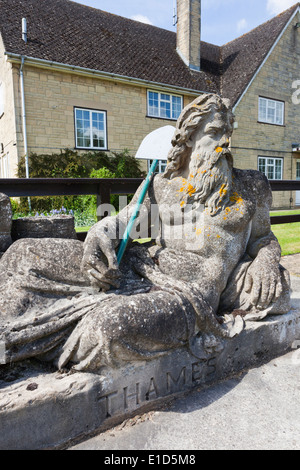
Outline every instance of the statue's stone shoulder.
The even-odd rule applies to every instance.
[[[256,200],[257,205],[263,205],[268,204],[270,207],[272,204],[272,193],[269,181],[265,175],[259,171],[255,170],[243,170],[234,168],[233,173],[234,177],[237,179],[244,189],[244,191],[252,193]]]

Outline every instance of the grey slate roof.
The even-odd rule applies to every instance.
[[[221,91],[224,96],[230,98],[232,103],[235,104],[259,67],[268,54],[276,40],[287,24],[293,14],[300,4],[298,3],[274,18],[259,26],[248,33],[221,47],[222,79]]]
[[[116,74],[203,92],[218,92],[231,99],[234,104],[265,57],[285,25],[295,10],[298,4],[242,37],[222,47],[217,46],[201,41],[201,72],[193,72],[184,63],[176,51],[176,33],[115,15],[67,0],[0,0],[0,29],[6,52],[20,54],[37,58]],[[21,29],[21,21],[24,16],[28,21],[28,44],[22,42]]]

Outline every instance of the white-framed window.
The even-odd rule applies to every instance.
[[[88,149],[105,150],[107,149],[107,139],[106,112],[102,111],[80,108],[76,107],[74,111],[75,115],[75,126],[76,148]]]
[[[296,163],[296,179],[299,180],[300,180],[300,161],[299,159]]]
[[[10,177],[9,166],[9,152],[1,157],[0,158],[0,174],[1,178],[8,178]]]
[[[158,163],[158,165],[156,169],[155,173],[163,173],[165,170],[167,165],[167,161],[159,160]],[[151,166],[153,162],[153,160],[148,160],[148,171],[149,171]]]
[[[173,120],[177,120],[182,110],[183,106],[183,101],[182,96],[164,93],[161,93],[156,91],[148,90],[147,95],[147,113],[149,117],[154,117]]]
[[[4,83],[2,82],[0,82],[0,119],[4,113],[4,101],[5,97],[4,90]]]
[[[258,157],[258,169],[270,180],[282,180],[283,178],[283,158],[263,157]]]
[[[284,102],[276,100],[269,99],[261,97],[259,97],[259,110],[258,121],[265,123],[279,125],[284,125],[284,109],[285,107]]]

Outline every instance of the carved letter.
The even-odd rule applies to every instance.
[[[148,391],[145,396],[147,401],[151,400],[150,399],[150,395],[154,393],[155,393],[156,396],[154,397],[157,398],[158,396],[158,391],[156,383],[154,378],[151,378],[150,381],[150,383]]]
[[[199,362],[192,364],[192,382],[196,382],[200,380],[201,379],[202,371],[199,367],[201,363]]]
[[[118,394],[118,391],[116,391],[99,398],[99,402],[101,400],[105,400],[105,406],[106,418],[108,418],[112,416],[111,406],[111,402],[110,398]]]
[[[136,383],[136,389],[135,393],[129,395],[128,392],[128,387],[126,387],[122,390],[124,390],[124,409],[126,410],[128,407],[128,399],[133,398],[135,398],[136,405],[139,405],[139,383]]]
[[[213,375],[216,371],[216,357],[215,357],[208,359],[207,365],[208,367],[207,376]]]
[[[171,383],[178,385],[181,378],[182,376],[183,380],[183,384],[181,385],[185,385],[186,383],[186,367],[183,367],[177,379],[174,379],[171,373],[169,371],[167,374],[167,390],[170,391],[171,391]]]

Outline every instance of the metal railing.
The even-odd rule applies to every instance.
[[[40,178],[24,179],[13,178],[9,179],[0,179],[0,191],[11,197],[55,196],[82,195],[97,195],[97,207],[103,204],[110,204],[110,194],[126,195],[133,194],[144,180],[139,178],[125,178],[105,179],[83,178]],[[270,181],[272,191],[300,191],[300,181],[290,180],[282,180],[278,181]],[[271,225],[296,222],[300,222],[300,215],[271,216]],[[87,234],[79,232],[78,238],[83,240]]]

